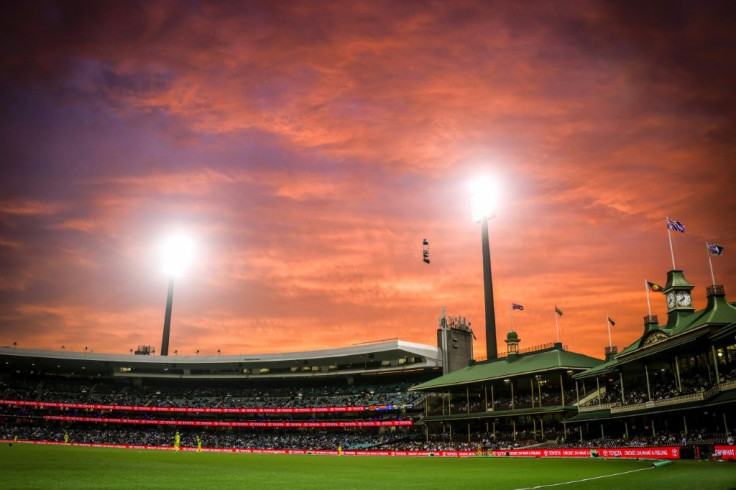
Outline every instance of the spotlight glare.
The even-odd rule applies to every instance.
[[[470,183],[472,217],[474,222],[479,222],[484,218],[489,219],[495,216],[499,192],[497,182],[487,177],[482,177]]]
[[[194,242],[190,237],[183,234],[177,234],[169,237],[165,240],[161,247],[162,265],[162,269],[164,273],[171,277],[178,277],[182,275],[186,267],[190,264],[194,254]]]

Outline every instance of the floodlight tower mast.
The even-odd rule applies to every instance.
[[[181,274],[186,266],[191,260],[193,253],[193,242],[189,237],[182,235],[174,235],[166,240],[162,247],[163,261],[164,262],[163,269],[169,278],[162,342],[160,356],[168,356],[170,333],[171,317],[173,301],[173,294],[175,278]]]
[[[174,284],[175,280],[174,276],[170,276],[168,286],[167,301],[165,313],[165,317],[163,331],[163,335],[160,354],[162,356],[168,356],[170,333],[171,316],[172,310]]]
[[[487,360],[498,358],[497,350],[496,329],[491,265],[488,225],[488,220],[495,217],[495,206],[498,193],[494,182],[488,179],[482,179],[471,184],[471,200],[473,221],[481,223],[484,287],[486,335],[486,344]]]

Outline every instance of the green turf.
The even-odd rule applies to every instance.
[[[4,488],[20,489],[25,488],[95,489],[114,488],[209,488],[213,489],[242,488],[311,489],[457,489],[474,488],[513,489],[578,480],[651,467],[649,461],[473,458],[442,458],[258,455],[223,453],[175,453],[171,451],[136,450],[15,444],[11,447],[4,443],[0,448],[0,480]],[[736,463],[677,461],[670,465],[607,478],[597,479],[563,486],[569,488],[675,489],[679,488],[720,489],[736,488]]]

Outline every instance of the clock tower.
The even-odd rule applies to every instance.
[[[681,270],[672,270],[668,272],[666,285],[663,289],[663,293],[666,299],[668,315],[667,327],[671,328],[676,326],[678,319],[682,313],[690,313],[694,311],[691,293],[694,286],[688,282]]]

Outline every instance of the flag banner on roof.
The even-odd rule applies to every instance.
[[[667,228],[670,230],[677,231],[683,233],[685,232],[685,227],[681,222],[667,218]]]
[[[722,255],[724,248],[723,246],[715,244],[708,244],[708,250],[710,251],[711,255]]]
[[[609,317],[607,317],[607,319],[611,326],[615,326],[615,322]]]
[[[556,305],[555,308],[555,313],[560,316],[564,315],[563,314],[563,313]]]
[[[514,310],[518,310],[523,311],[524,309],[523,305],[518,304],[514,303],[512,303],[512,309]]]
[[[664,288],[660,285],[659,284],[648,281],[646,281],[648,286],[650,290],[657,292],[661,292],[663,289]]]

